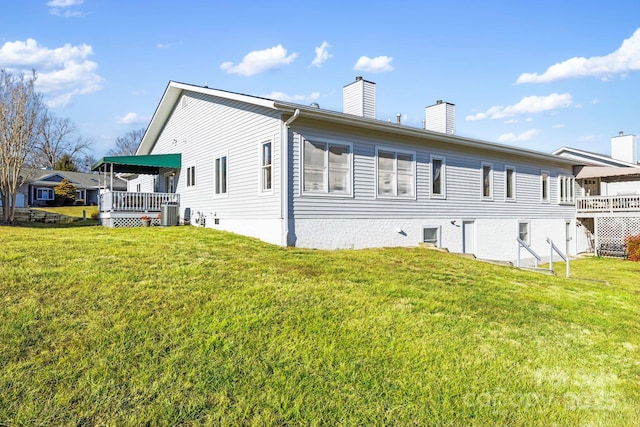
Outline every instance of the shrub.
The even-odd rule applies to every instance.
[[[76,197],[76,187],[65,178],[54,188],[55,197],[56,201],[59,206],[66,205],[72,205]]]
[[[634,261],[640,261],[640,234],[635,236],[629,236],[625,238],[625,242],[628,256],[628,259]]]

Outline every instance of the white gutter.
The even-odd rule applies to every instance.
[[[283,125],[281,135],[281,165],[280,169],[281,181],[281,217],[283,222],[281,246],[288,247],[289,224],[288,187],[288,149],[289,127],[300,115],[300,109],[296,108],[293,114]]]

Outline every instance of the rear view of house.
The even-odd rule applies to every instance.
[[[394,246],[413,246],[423,243],[485,258],[513,261],[518,257],[523,243],[539,254],[548,254],[548,238],[571,255],[580,250],[576,245],[575,197],[573,167],[580,162],[558,156],[463,137],[455,136],[455,105],[439,102],[425,109],[425,129],[375,119],[375,84],[360,78],[344,87],[344,113],[322,109],[316,104],[306,106],[170,81],[136,154],[151,162],[154,156],[179,155],[177,164],[156,165],[152,172],[134,174],[129,182],[129,201],[146,194],[177,195],[181,221],[253,236],[278,245],[328,249]],[[113,204],[100,206],[104,214],[115,214]],[[523,249],[520,257],[532,260],[534,256]],[[119,161],[111,159],[111,170]],[[101,163],[108,171],[108,162]]]

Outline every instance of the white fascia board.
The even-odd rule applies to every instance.
[[[359,117],[336,112],[276,101],[274,107],[290,112],[293,107],[301,110],[301,116],[305,117],[369,130],[373,130],[417,138],[427,141],[436,141],[459,147],[466,147],[497,152],[503,154],[529,157],[544,161],[573,166],[583,164],[580,162],[547,153],[464,137],[436,132],[414,127],[392,124],[384,121]]]

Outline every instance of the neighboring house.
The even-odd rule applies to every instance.
[[[65,178],[76,187],[76,204],[87,205],[97,205],[100,188],[105,186],[104,179],[99,174],[62,171],[43,169],[33,169],[25,172],[29,178],[27,183],[19,189],[19,199],[23,200],[23,205],[16,204],[17,207],[38,206],[46,206],[51,204],[55,199],[54,188]],[[118,178],[114,178],[113,189],[126,190],[127,186],[127,182]]]
[[[453,104],[438,102],[424,114],[439,132],[375,120],[375,84],[359,78],[344,88],[344,113],[325,110],[316,105],[307,106],[170,81],[137,152],[140,161],[152,164],[155,155],[178,155],[175,165],[158,164],[156,169],[129,181],[129,194],[106,194],[100,209],[103,225],[120,226],[132,223],[133,200],[177,194],[181,220],[255,237],[278,245],[328,249],[394,246],[413,246],[423,242],[458,252],[473,254],[480,258],[513,261],[519,256],[518,237],[548,259],[549,250],[548,237],[571,256],[584,249],[577,246],[573,167],[583,163],[553,155],[454,135]],[[116,157],[100,161],[93,170],[136,173],[129,159],[121,165]],[[158,210],[157,204],[138,209],[137,215]],[[521,257],[533,259],[524,249]]]
[[[624,256],[625,252],[624,237],[640,234],[640,165],[637,160],[637,139],[635,135],[626,135],[621,131],[619,135],[611,138],[611,156],[603,155],[565,147],[554,152],[554,154],[583,162],[586,166],[576,167],[575,172],[578,193],[576,209],[577,222],[584,230],[576,236],[584,241],[577,242],[579,246],[584,246],[600,255]]]

